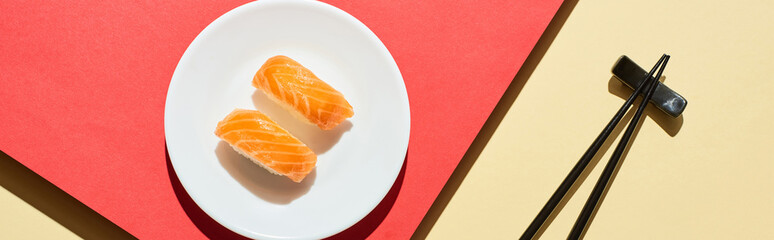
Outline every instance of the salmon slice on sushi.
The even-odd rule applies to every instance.
[[[215,134],[238,152],[272,173],[285,176],[295,182],[300,182],[315,168],[317,157],[311,149],[261,112],[254,110],[235,109],[221,121],[217,125]]]
[[[320,79],[308,69],[289,57],[279,55],[270,58],[264,63],[254,76],[252,85],[261,90],[274,100],[296,114],[301,119],[316,125],[322,130],[330,130],[354,115],[353,108],[341,93]]]

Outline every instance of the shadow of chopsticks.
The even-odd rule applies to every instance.
[[[0,152],[0,186],[6,189],[80,237],[86,239],[136,239],[136,238],[65,192],[11,157],[3,152]]]
[[[576,5],[579,0],[565,0],[562,4],[539,40],[498,103],[464,156],[416,230],[411,239],[422,239],[426,238],[432,228],[456,192],[469,171],[489,141],[505,115],[513,104],[521,91],[554,40]]]

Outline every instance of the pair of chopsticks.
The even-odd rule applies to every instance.
[[[636,129],[640,119],[654,92],[665,67],[670,57],[669,55],[664,54],[646,76],[641,85],[637,87],[611,120],[583,155],[544,206],[523,234],[520,239],[525,240],[533,238],[544,224],[556,207],[575,183],[581,174],[609,136],[639,95],[643,93],[644,97],[604,170],[591,193],[567,239],[579,239],[588,226],[588,221],[596,208],[603,193],[608,186],[611,178],[624,152],[635,129]],[[652,76],[658,68],[658,74],[653,78]]]

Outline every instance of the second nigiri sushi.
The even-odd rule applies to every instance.
[[[346,119],[354,115],[353,108],[340,92],[321,80],[308,69],[289,57],[279,55],[270,58],[262,65],[253,78],[253,86],[264,91],[269,96],[282,105],[303,116],[304,119],[316,125],[323,130],[328,130],[335,127]]]
[[[217,125],[215,134],[228,143],[238,152],[272,173],[285,176],[296,182],[301,182],[315,167],[317,158],[313,151],[284,129],[259,111],[253,110],[235,109],[221,121]]]

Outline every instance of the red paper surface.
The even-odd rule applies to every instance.
[[[164,105],[167,86],[177,63],[188,45],[207,24],[246,1],[105,2],[101,1],[54,2],[3,0],[0,6],[0,149],[129,232],[139,238],[188,239],[208,236],[218,238],[235,236],[200,211],[182,189],[166,158],[163,122]],[[410,142],[404,169],[387,197],[368,217],[335,238],[348,238],[401,239],[410,237],[560,5],[562,0],[446,1],[359,1],[329,0],[331,4],[348,12],[366,24],[383,41],[394,57],[403,75],[408,92],[412,112]]]

